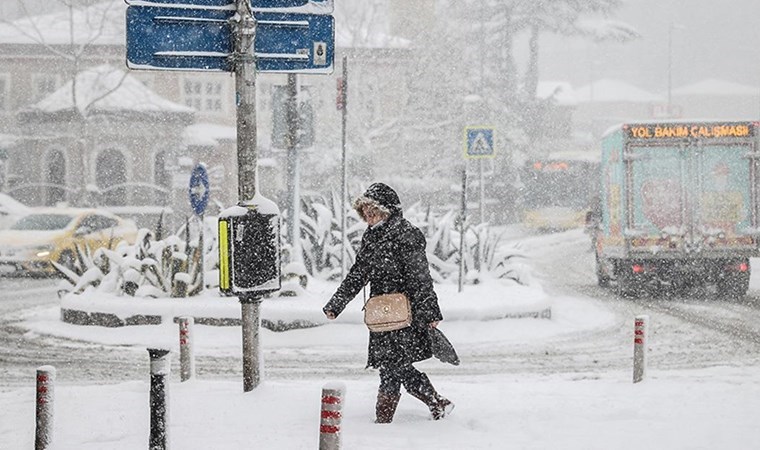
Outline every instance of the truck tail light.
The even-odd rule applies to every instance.
[[[633,263],[632,268],[633,273],[641,273],[645,272],[645,267],[642,265],[638,264],[634,264]]]
[[[742,263],[730,264],[726,266],[726,271],[741,272],[748,272],[749,270],[749,264],[745,262],[740,262]]]

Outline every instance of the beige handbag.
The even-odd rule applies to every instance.
[[[394,293],[372,297],[364,304],[364,321],[370,331],[377,332],[393,331],[405,328],[411,325],[412,319],[412,315],[410,302],[407,296],[402,293]]]

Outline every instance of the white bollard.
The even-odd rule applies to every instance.
[[[52,366],[40,366],[36,372],[36,420],[35,443],[35,450],[43,450],[51,448],[53,439],[54,417],[54,383],[56,375],[56,369]]]
[[[193,348],[193,336],[194,318],[184,316],[178,318],[179,330],[180,358],[180,377],[182,382],[189,380],[195,377],[195,364]]]
[[[646,377],[647,361],[647,340],[649,316],[645,315],[640,315],[635,317],[634,334],[633,382],[636,383],[640,382]]]
[[[322,388],[320,424],[320,429],[319,450],[339,450],[341,447],[341,431],[342,409],[345,391],[345,385],[342,383],[328,383]]]

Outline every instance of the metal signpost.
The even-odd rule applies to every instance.
[[[465,156],[468,158],[479,158],[479,219],[480,223],[484,223],[484,188],[483,165],[483,158],[494,157],[494,127],[487,127],[480,126],[476,127],[466,127],[464,140],[465,144]]]
[[[271,208],[271,202],[258,195],[255,102],[255,72],[317,73],[332,74],[335,49],[333,9],[333,0],[127,0],[127,67],[134,69],[216,71],[234,72],[236,77],[238,183],[239,205],[250,215],[257,215],[257,206],[267,204],[265,216],[245,221],[234,217],[220,218],[220,274],[227,274],[228,278],[220,280],[220,288],[226,286],[226,292],[238,295],[242,306],[244,392],[250,391],[260,383],[260,362],[258,347],[258,334],[260,301],[264,294],[279,289],[279,275],[274,288],[271,282],[259,287],[244,283],[261,279],[255,274],[237,273],[234,257],[251,252],[259,243],[246,241],[251,237],[261,238],[262,230],[279,233],[279,225],[267,227],[267,216],[279,216],[276,206]],[[232,232],[233,237],[223,248],[221,231],[228,232],[233,222],[239,223]],[[279,249],[265,248],[263,253],[275,255],[271,260],[279,263]],[[245,225],[263,223],[264,228],[243,232]],[[262,272],[280,274],[278,268],[265,268]],[[235,252],[235,245],[242,245],[246,251]],[[262,246],[272,246],[272,242],[260,242]],[[229,257],[229,261],[222,261],[222,256]]]
[[[204,220],[204,213],[208,203],[210,192],[209,180],[207,171],[204,164],[197,164],[191,173],[189,185],[189,195],[190,203],[194,213],[199,217],[200,223],[199,233],[200,271],[201,288],[205,290],[204,234],[205,225]]]

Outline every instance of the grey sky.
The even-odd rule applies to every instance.
[[[760,87],[760,0],[628,0],[614,18],[633,25],[643,35],[641,39],[625,44],[610,43],[598,44],[554,38],[544,39],[540,63],[542,79],[568,80],[576,87],[587,83],[592,78],[619,78],[654,92],[667,92],[668,44],[668,29],[671,22],[676,25],[672,33],[672,79],[674,88],[707,78],[717,78]]]
[[[626,0],[626,4],[613,17],[632,25],[643,35],[639,40],[625,44],[613,43],[595,44],[582,40],[547,35],[542,41],[540,60],[541,79],[569,81],[575,88],[587,83],[593,78],[619,78],[651,91],[663,93],[668,89],[668,29],[670,23],[676,24],[672,36],[672,78],[673,88],[708,78],[717,78],[760,87],[760,0]],[[0,11],[5,19],[19,15],[18,0],[0,0]],[[47,0],[21,0],[27,8],[43,13],[45,7],[60,6],[58,2]],[[356,0],[336,0],[337,3]]]

